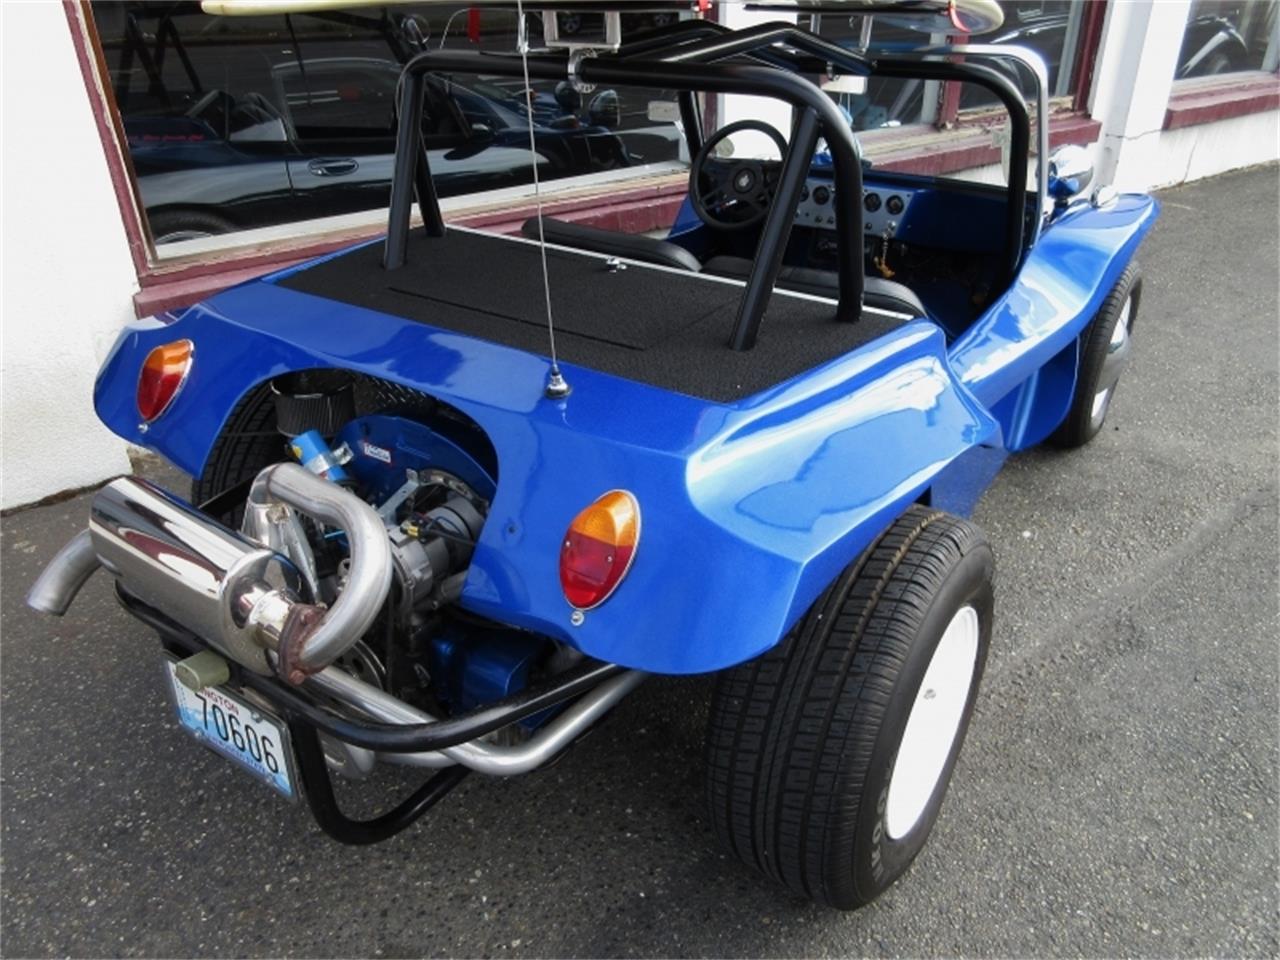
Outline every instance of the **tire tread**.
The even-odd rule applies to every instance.
[[[880,723],[893,695],[895,683],[936,591],[960,557],[985,540],[973,524],[939,511],[914,505],[827,588],[780,644],[756,659],[719,675],[714,692],[708,730],[706,757],[709,814],[719,839],[742,860],[766,876],[815,901],[845,907],[860,903],[848,872],[837,865],[852,858],[852,849],[835,851],[835,838],[851,836]]]

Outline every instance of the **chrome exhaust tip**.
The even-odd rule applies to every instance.
[[[86,529],[78,534],[62,547],[41,573],[29,591],[25,599],[26,604],[36,611],[56,616],[64,615],[87,580],[102,565],[92,543],[90,532]]]

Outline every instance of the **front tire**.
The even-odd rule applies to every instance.
[[[1103,302],[1099,310],[1081,336],[1081,355],[1076,386],[1070,408],[1063,422],[1050,437],[1050,443],[1061,448],[1080,447],[1092,440],[1101,429],[1132,350],[1131,339],[1142,291],[1141,271],[1136,263],[1130,263]]]
[[[870,902],[904,872],[922,848],[937,817],[971,716],[992,630],[994,558],[979,529],[949,514],[914,506],[905,513],[825,591],[779,645],[757,659],[721,674],[713,696],[707,743],[709,817],[721,841],[753,869],[819,903],[849,910]]]

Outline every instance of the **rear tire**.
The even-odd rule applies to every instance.
[[[819,903],[848,910],[869,903],[903,873],[921,850],[936,819],[969,722],[986,657],[992,624],[994,556],[982,533],[967,521],[914,505],[836,580],[775,649],[719,676],[712,702],[706,750],[710,818],[719,839],[751,868]]]
[[[155,245],[158,245],[225,234],[237,229],[233,224],[215,215],[200,211],[188,210],[169,210],[147,215],[148,222]]]
[[[264,385],[246,394],[233,410],[212,448],[201,473],[192,483],[191,502],[198,506],[257,474],[262,469],[271,464],[288,458],[287,440],[276,428],[275,407],[268,387]],[[233,509],[218,514],[215,519],[227,525],[238,528],[244,507],[243,501]]]

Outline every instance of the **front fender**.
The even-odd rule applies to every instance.
[[[1096,208],[1086,201],[1078,202],[1049,224],[1028,256],[1010,288],[951,347],[952,362],[960,382],[988,409],[998,413],[1007,450],[1016,451],[1040,442],[1060,423],[1070,404],[1078,361],[1077,340],[1129,263],[1158,215],[1158,203],[1148,195],[1124,194],[1111,206]]]

